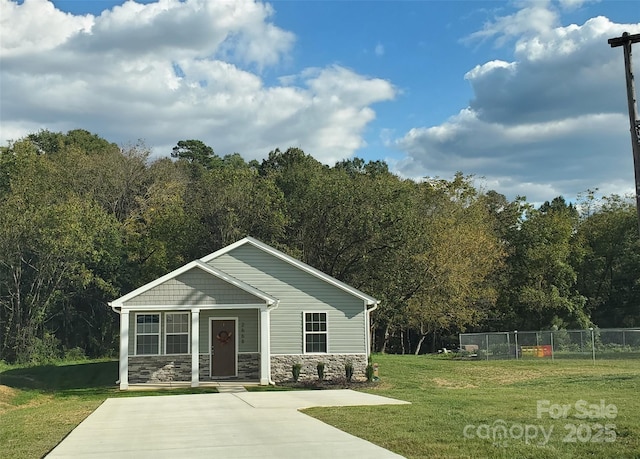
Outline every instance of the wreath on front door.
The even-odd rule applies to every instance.
[[[224,345],[228,343],[231,339],[233,334],[225,330],[221,330],[216,336],[217,340],[223,344]]]

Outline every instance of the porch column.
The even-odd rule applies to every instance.
[[[121,310],[120,313],[120,346],[119,369],[119,378],[120,390],[128,390],[128,357],[129,335],[129,311]]]
[[[192,357],[191,368],[191,387],[199,387],[199,314],[199,309],[195,308],[191,310],[191,353]]]
[[[269,311],[265,305],[264,307],[260,309],[260,385],[268,385],[270,378],[270,348],[269,343],[270,339],[269,332],[270,328],[269,323]]]

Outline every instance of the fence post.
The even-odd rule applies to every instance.
[[[488,362],[489,358],[489,334],[486,334],[486,359]]]
[[[553,335],[553,331],[550,331],[550,336],[551,352],[551,356],[553,362],[554,360],[554,346]]]
[[[509,351],[507,352],[510,352],[510,333],[508,332],[506,332],[507,343]],[[507,354],[509,358],[511,357],[509,356],[511,355]]]
[[[516,361],[518,358],[518,334],[517,336],[518,331],[516,330],[514,331],[515,349],[515,355]]]
[[[591,332],[591,336],[592,352],[592,357],[593,363],[595,366],[595,344],[594,331],[593,327],[588,328]]]

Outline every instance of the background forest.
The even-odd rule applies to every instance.
[[[0,149],[0,359],[9,362],[36,362],[64,356],[103,356],[117,353],[117,316],[106,303],[190,261],[206,255],[245,236],[253,236],[381,300],[380,308],[373,315],[373,345],[376,351],[407,353],[429,352],[444,345],[453,346],[459,331],[640,326],[640,239],[633,200],[617,196],[597,197],[596,191],[586,191],[575,206],[558,197],[536,209],[522,197],[511,201],[499,193],[474,188],[472,178],[459,173],[450,180],[429,177],[419,182],[392,175],[383,161],[367,162],[357,158],[327,167],[299,149],[275,150],[263,162],[246,161],[238,153],[221,157],[199,140],[180,141],[164,158],[152,159],[144,144],[120,147],[86,131],[76,129],[65,134],[41,131]]]

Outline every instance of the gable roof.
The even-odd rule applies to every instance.
[[[220,279],[242,290],[263,300],[269,305],[277,304],[279,300],[272,296],[234,277],[199,260],[195,260],[155,280],[144,285],[121,297],[109,303],[112,308],[122,307],[124,303],[182,274],[195,268],[201,269],[207,273]]]
[[[303,271],[348,293],[365,301],[367,305],[377,305],[379,301],[355,288],[350,286],[327,274],[264,243],[252,237],[246,237],[238,241],[215,252],[200,259],[201,262],[207,263],[212,260],[230,252],[239,247],[248,244],[257,248]]]

